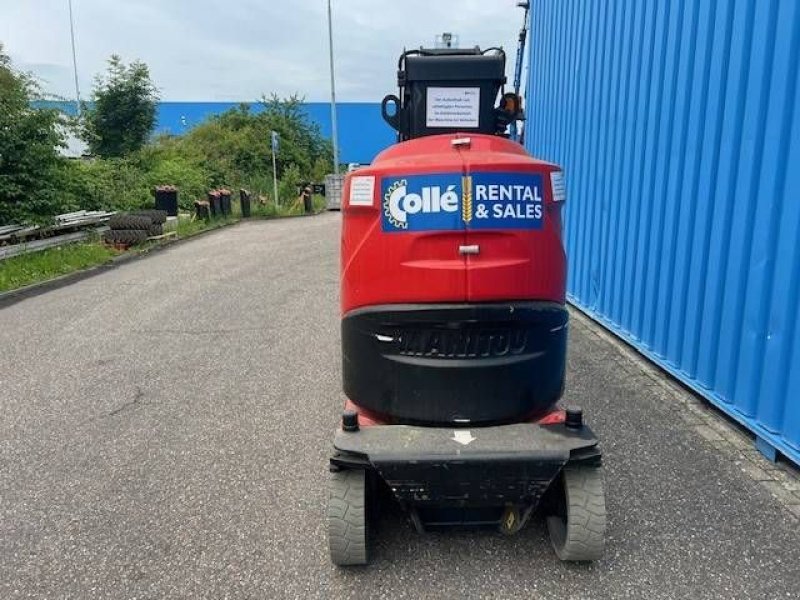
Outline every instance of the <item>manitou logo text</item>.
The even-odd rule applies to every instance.
[[[513,329],[515,330],[481,330],[459,331],[437,330],[407,330],[397,333],[394,337],[399,355],[436,358],[478,358],[501,357],[509,355],[518,355],[524,352],[527,344],[527,334],[525,330]]]

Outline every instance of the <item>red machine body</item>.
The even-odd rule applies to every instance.
[[[348,175],[344,187],[341,280],[343,369],[344,391],[353,404],[382,422],[436,425],[486,425],[540,418],[552,411],[564,387],[567,315],[564,305],[566,264],[561,235],[560,169],[555,165],[531,158],[518,143],[493,135],[456,133],[423,137],[398,144],[382,152],[371,165]]]
[[[370,166],[349,174],[345,181],[341,257],[341,306],[343,315],[354,309],[366,306],[405,303],[485,302],[515,300],[545,300],[564,304],[565,298],[566,261],[561,236],[561,202],[554,199],[550,175],[561,171],[556,165],[531,158],[520,145],[501,137],[479,134],[426,136],[395,145],[382,152]],[[459,229],[386,232],[381,229],[385,209],[380,182],[385,179],[405,176],[460,173],[464,178],[476,173],[528,173],[542,176],[542,228],[476,228],[476,216],[466,221],[459,210]],[[360,185],[368,178],[374,178],[372,202],[351,203],[353,181]],[[480,203],[473,188],[473,209]],[[476,255],[468,252],[473,246],[479,247]],[[455,143],[460,139],[470,143]]]

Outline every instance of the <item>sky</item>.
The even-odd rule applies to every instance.
[[[163,101],[254,101],[273,92],[284,97],[296,92],[309,101],[327,101],[330,97],[326,0],[73,0],[79,84],[83,99],[90,94],[94,77],[104,70],[109,55],[118,53],[126,62],[136,59],[146,62]],[[436,35],[446,31],[458,34],[461,47],[503,45],[507,54],[507,73],[512,81],[517,37],[524,13],[512,0],[332,0],[337,101],[377,101],[396,90],[397,59],[403,48],[432,47]],[[0,0],[0,39],[17,69],[34,73],[45,92],[68,99],[75,97],[70,40],[68,0]]]

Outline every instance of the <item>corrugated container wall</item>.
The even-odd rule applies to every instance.
[[[530,74],[527,95],[526,145],[533,154],[563,165],[567,184],[566,240],[569,257],[568,293],[573,303],[631,343],[751,430],[767,455],[777,449],[800,465],[800,87],[798,83],[800,44],[800,0],[533,0],[531,8]]]

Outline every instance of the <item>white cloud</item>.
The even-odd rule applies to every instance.
[[[89,92],[94,75],[104,70],[106,60],[113,52],[128,60],[139,58],[147,63],[164,100],[254,100],[273,91],[283,96],[297,91],[311,101],[327,100],[329,91],[326,0],[226,0],[74,0],[79,76],[83,96]],[[402,1],[334,0],[334,39],[338,98],[347,101],[376,101],[396,88],[396,60],[403,47],[431,46],[436,34],[447,31],[460,34],[461,45],[504,46],[508,55],[509,79],[513,68],[516,38],[523,17],[514,0],[406,0]],[[0,0],[0,38],[18,67],[39,75],[47,92],[66,97],[74,97],[67,0]]]

